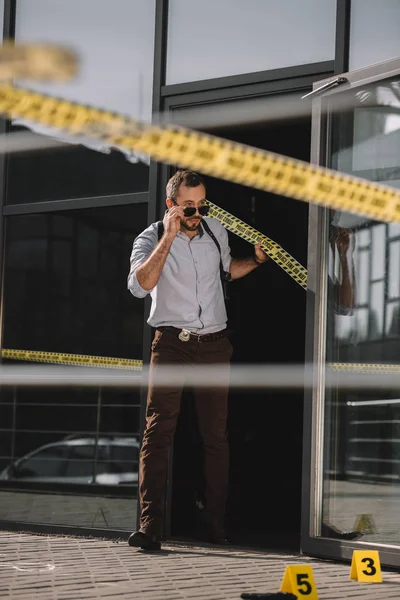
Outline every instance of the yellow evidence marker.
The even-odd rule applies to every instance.
[[[358,532],[365,534],[373,534],[377,533],[377,530],[373,516],[370,514],[361,514],[357,519],[353,529]]]
[[[280,591],[295,594],[299,599],[304,597],[310,600],[318,600],[318,596],[313,574],[311,565],[287,565],[285,571],[284,576],[281,584]]]
[[[373,582],[377,583],[382,582],[382,578],[379,554],[378,551],[366,550],[354,550],[352,559],[350,575],[350,579],[362,582]]]

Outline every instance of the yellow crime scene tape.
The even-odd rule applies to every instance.
[[[393,188],[288,157],[174,125],[157,126],[140,122],[123,115],[41,94],[7,84],[0,84],[0,113],[7,118],[22,118],[57,129],[66,134],[89,136],[103,140],[111,146],[143,153],[156,160],[169,164],[192,169],[223,179],[287,197],[388,222],[400,222],[400,191]],[[12,42],[5,42],[0,48],[0,79],[21,78],[67,80],[76,75],[78,66],[77,56],[71,50],[51,44],[16,45]],[[260,242],[263,250],[303,288],[307,288],[307,270],[277,243],[213,203],[209,202],[210,216],[217,219],[229,230],[252,244]],[[27,350],[2,349],[1,354],[4,359],[71,365],[141,370],[144,363],[140,360]],[[337,371],[352,371],[380,373],[398,372],[400,365],[349,363],[327,363],[327,368]]]
[[[143,368],[143,360],[96,356],[67,353],[59,353],[42,351],[11,349],[2,349],[1,354],[3,359],[15,360],[29,362],[38,362],[50,364],[55,364],[75,366],[83,366],[118,369],[127,369],[141,371]],[[391,364],[346,363],[326,363],[326,367],[331,370],[338,372],[354,372],[378,374],[387,374],[400,372],[400,365]]]
[[[263,250],[288,274],[305,289],[307,288],[307,270],[302,265],[277,243],[252,227],[211,202],[207,200],[207,203],[210,207],[209,216],[213,217],[219,220],[225,228],[239,236],[241,238],[253,244],[260,242]]]
[[[64,48],[50,45],[22,45],[16,46],[11,43],[5,43],[0,49],[0,79],[15,77],[28,77],[36,79],[66,79],[71,77],[76,73],[77,61],[72,53]],[[269,255],[279,265],[296,281],[306,290],[307,284],[307,270],[275,242],[215,205],[212,205],[212,216],[222,222],[226,228],[246,240],[252,243],[262,242],[262,247]],[[17,116],[22,116],[19,112]]]
[[[343,372],[354,372],[375,374],[379,374],[386,373],[384,374],[396,373],[400,372],[400,365],[394,364],[365,363],[327,363],[327,367],[334,371]]]
[[[143,366],[143,362],[139,360],[120,358],[95,356],[41,351],[10,349],[2,349],[1,354],[3,359],[48,363],[66,365],[126,369],[141,370]]]
[[[78,57],[71,49],[53,44],[15,44],[11,41],[5,41],[0,47],[0,80],[5,80],[15,78],[24,78],[35,79],[45,81],[49,80],[54,81],[66,81],[76,76],[78,69]]]
[[[0,113],[9,118],[19,117],[54,128],[73,135],[91,136],[104,141],[112,147],[127,149],[145,154],[158,161],[191,169],[223,179],[280,195],[319,205],[389,222],[400,222],[400,190],[288,157],[171,124],[161,126],[143,123],[116,113],[44,95],[3,83],[0,87]]]

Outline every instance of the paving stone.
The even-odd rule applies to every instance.
[[[339,600],[348,598],[355,600],[391,600],[400,598],[400,573],[382,572],[382,583],[361,583],[350,580],[350,565],[315,559],[304,556],[230,547],[226,548],[168,543],[160,553],[148,553],[128,547],[127,541],[117,541],[89,538],[58,536],[48,536],[2,531],[0,535],[0,598],[15,600],[131,600],[186,600],[191,598],[198,600],[229,600],[240,599],[241,592],[278,592],[287,564],[308,564],[312,566],[318,594],[320,600]]]

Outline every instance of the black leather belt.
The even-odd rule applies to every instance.
[[[171,333],[183,341],[189,341],[189,339],[197,341],[199,343],[215,341],[222,338],[226,337],[228,331],[222,330],[217,332],[206,334],[199,334],[191,332],[185,329],[181,329],[170,326],[163,326],[156,328],[163,333],[165,331]],[[182,332],[187,332],[187,339],[182,339]]]

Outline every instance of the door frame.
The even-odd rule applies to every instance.
[[[322,518],[324,425],[324,374],[326,319],[327,285],[328,209],[310,203],[309,213],[308,254],[308,280],[306,322],[306,364],[313,366],[313,387],[305,389],[304,404],[303,469],[301,551],[308,555],[341,560],[351,560],[354,549],[367,548],[375,544],[357,541],[344,541],[319,537]],[[328,167],[329,151],[332,137],[335,133],[332,129],[332,115],[324,110],[324,102],[331,97],[352,89],[400,75],[400,57],[340,74],[347,82],[315,97],[313,101],[311,140],[311,163]],[[400,542],[398,548],[391,545],[379,544],[381,564],[396,568],[400,566]],[[334,82],[338,75],[319,80],[313,84],[313,92],[327,83]]]
[[[322,77],[329,78],[334,74],[334,64],[332,60],[327,62],[282,69],[262,73],[266,80],[261,81],[259,76],[252,82],[250,76],[237,76],[230,78],[223,78],[220,82],[221,87],[217,87],[210,89],[198,89],[198,84],[182,84],[182,86],[166,86],[161,89],[162,101],[158,107],[162,114],[169,115],[173,112],[186,108],[217,104],[219,105],[237,100],[258,101],[262,98],[278,97],[283,94],[298,93],[306,93],[312,90],[314,83]],[[155,163],[153,169],[152,175],[158,183],[158,195],[149,201],[159,220],[163,217],[165,205],[165,199],[163,191],[171,174],[171,166],[163,163]],[[171,536],[172,475],[173,454],[171,450],[170,456],[167,482],[164,532],[166,536]],[[153,187],[150,183],[150,194],[151,196]],[[240,123],[240,115],[237,122]]]

